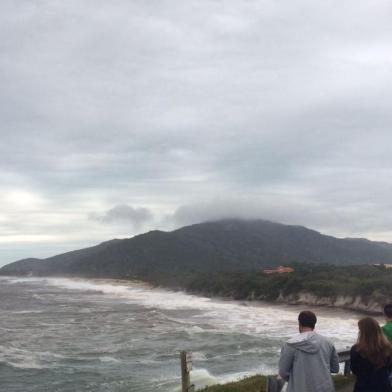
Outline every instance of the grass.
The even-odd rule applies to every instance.
[[[207,387],[198,390],[197,392],[265,392],[266,376],[256,375],[254,376],[248,377],[235,382],[231,382],[226,384],[220,384]],[[347,388],[351,388],[352,391],[352,387],[354,380],[352,376],[346,377],[342,375],[337,375],[333,377],[336,389],[336,392],[340,391],[342,392],[348,390]]]
[[[238,381],[225,384],[221,385],[221,384],[210,386],[197,391],[198,392],[261,392],[261,391],[265,392],[266,376],[257,375],[255,376],[247,377]]]

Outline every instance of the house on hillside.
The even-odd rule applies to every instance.
[[[280,266],[278,268],[274,269],[267,269],[262,271],[266,274],[271,274],[280,273],[278,274],[285,273],[290,273],[294,272],[294,269],[290,267]]]

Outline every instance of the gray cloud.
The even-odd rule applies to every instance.
[[[57,250],[64,242],[64,249],[114,237],[130,236],[161,221],[164,229],[184,222],[199,221],[232,212],[244,217],[251,216],[251,208],[264,218],[314,226],[332,234],[355,235],[392,240],[391,220],[389,215],[392,171],[391,145],[392,57],[391,3],[386,0],[318,3],[302,0],[285,3],[269,0],[236,1],[194,0],[183,2],[176,0],[145,1],[39,0],[5,1],[0,3],[0,112],[1,132],[0,155],[0,229],[2,245],[25,250],[27,256],[42,243]],[[125,202],[131,206],[145,206],[155,217],[139,226],[124,224],[101,224],[87,217],[89,211],[107,211]],[[0,256],[10,262],[14,257],[12,251]],[[214,205],[189,209],[178,206]]]
[[[153,216],[150,210],[146,208],[135,208],[124,204],[115,206],[104,213],[100,214],[95,212],[89,214],[89,219],[102,223],[107,224],[123,224],[130,225],[135,228],[140,228],[146,223],[152,220]]]
[[[364,233],[372,233],[376,227],[379,233],[390,231],[389,220],[392,216],[389,212],[379,213],[377,203],[352,203],[348,206],[330,205],[315,202],[314,200],[292,195],[284,200],[280,194],[278,198],[273,194],[257,197],[250,197],[217,199],[200,203],[181,206],[171,215],[167,216],[167,223],[171,223],[175,227],[191,224],[230,218],[247,219],[263,219],[291,225],[300,225],[315,229],[327,234],[333,234],[340,237],[352,236],[357,237],[362,237]]]

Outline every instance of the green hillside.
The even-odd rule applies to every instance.
[[[185,227],[171,232],[153,231],[128,239],[109,241],[93,247],[74,251],[41,260],[37,259],[27,259],[12,263],[0,269],[0,274],[17,275],[74,276],[108,278],[136,278],[149,281],[174,284],[182,282],[182,277],[197,274],[222,274],[255,272],[262,268],[288,264],[295,262],[344,265],[376,263],[392,263],[392,245],[360,239],[340,239],[324,235],[304,227],[284,225],[260,220],[249,221],[237,220],[223,220],[216,222],[209,222]]]

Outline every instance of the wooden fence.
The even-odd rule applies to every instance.
[[[190,379],[190,373],[192,369],[192,355],[190,352],[182,351],[180,352],[181,368],[182,392],[194,392],[195,388]],[[346,376],[350,374],[350,350],[342,350],[338,352],[339,362],[344,364],[343,374]]]

